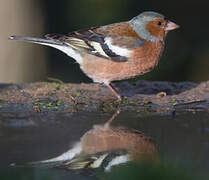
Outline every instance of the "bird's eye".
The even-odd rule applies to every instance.
[[[161,23],[163,22],[159,21],[158,20],[157,25],[161,26],[163,24]]]

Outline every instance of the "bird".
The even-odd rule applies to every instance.
[[[169,20],[162,14],[152,11],[145,11],[130,20],[111,24],[97,27],[93,27],[74,31],[64,35],[60,34],[49,34],[45,35],[45,38],[41,38],[18,36],[10,36],[10,40],[19,40],[49,46],[57,49],[63,52],[75,60],[79,64],[82,71],[96,83],[105,84],[119,100],[122,100],[121,96],[111,84],[114,81],[116,81],[133,78],[151,71],[158,63],[164,49],[166,36],[169,31],[179,28],[179,25]]]
[[[141,132],[141,131],[121,126],[110,126],[106,124],[102,125],[96,125],[90,130],[85,133],[81,138],[79,144],[81,148],[81,152],[77,154],[71,159],[67,159],[60,161],[56,167],[69,170],[81,170],[88,169],[103,168],[105,172],[111,172],[112,167],[130,162],[144,162],[154,164],[159,162],[159,154],[158,149],[156,145],[152,139]],[[62,159],[63,155],[61,155],[52,160]],[[75,152],[73,148],[66,153]],[[78,144],[74,147],[78,148]],[[67,155],[65,152],[65,158]]]
[[[84,171],[88,169],[92,169],[103,168],[105,172],[110,172],[113,167],[130,162],[144,162],[154,164],[160,162],[159,152],[158,148],[155,142],[151,138],[140,131],[135,129],[126,127],[119,125],[116,126],[110,125],[119,113],[118,109],[112,116],[111,118],[106,121],[106,123],[102,124],[93,125],[93,127],[82,135],[79,140],[75,142],[73,146],[67,151],[58,156],[53,158],[40,161],[26,163],[25,166],[52,167],[69,170],[79,170]]]

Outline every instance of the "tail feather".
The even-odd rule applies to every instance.
[[[34,43],[46,45],[62,45],[63,47],[64,43],[56,40],[49,39],[37,38],[32,37],[16,36],[10,36],[9,39],[12,40],[17,40],[29,42]]]
[[[31,37],[17,36],[10,36],[9,39],[12,40],[18,40],[33,43],[49,46],[57,49],[63,52],[74,59],[80,64],[82,63],[83,59],[80,52],[76,50],[72,47],[64,42],[63,42],[59,40],[50,39],[38,38]]]

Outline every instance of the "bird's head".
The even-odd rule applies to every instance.
[[[148,41],[152,41],[156,42],[159,41],[163,41],[168,32],[175,29],[179,28],[179,25],[176,24],[168,20],[162,15],[158,13],[149,11],[142,13],[130,20],[130,24],[131,26],[141,38]]]

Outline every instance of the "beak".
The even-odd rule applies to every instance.
[[[181,27],[173,22],[169,21],[168,21],[165,28],[165,31],[170,31],[178,28]]]

